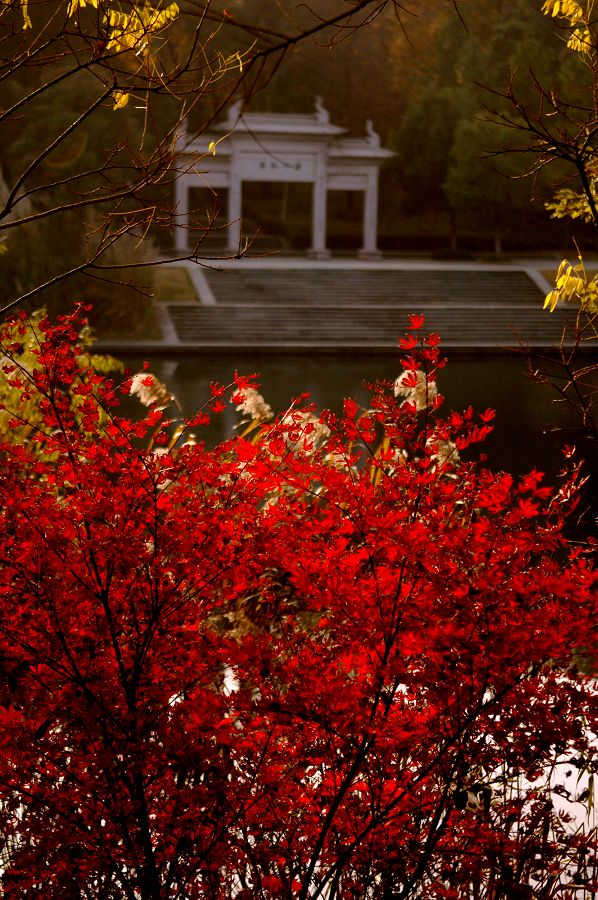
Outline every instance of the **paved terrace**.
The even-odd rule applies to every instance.
[[[469,263],[443,263],[397,260],[363,261],[338,259],[319,261],[297,258],[267,257],[261,259],[215,262],[213,269],[186,264],[198,296],[196,303],[160,303],[164,341],[139,343],[139,352],[166,351],[172,353],[238,351],[392,351],[408,323],[408,313],[424,313],[427,329],[441,333],[445,349],[500,351],[517,345],[519,341],[535,349],[558,348],[566,321],[574,318],[572,309],[557,309],[552,315],[542,309],[543,296],[550,288],[540,272],[556,268],[555,260],[516,265]],[[118,351],[123,344],[104,342],[102,348]]]

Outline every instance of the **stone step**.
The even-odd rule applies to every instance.
[[[363,270],[346,268],[322,269],[240,269],[206,270],[204,274],[217,303],[240,305],[259,305],[265,303],[306,306],[335,304],[360,306],[370,304],[408,305],[411,309],[424,302],[436,301],[449,306],[456,303],[492,305],[508,302],[536,306],[542,295],[538,285],[523,271],[430,270]]]
[[[375,305],[361,306],[297,306],[266,304],[247,306],[220,304],[215,306],[169,305],[168,309],[177,337],[181,344],[209,347],[330,347],[375,347],[392,349],[409,324],[408,312],[422,312],[426,315],[425,331],[439,332],[446,347],[477,347],[496,348],[517,346],[519,341],[532,347],[558,347],[566,321],[574,319],[573,310],[558,310],[551,314],[543,310],[540,296],[534,307],[516,302],[492,307],[462,304],[458,306],[410,303],[408,308]]]

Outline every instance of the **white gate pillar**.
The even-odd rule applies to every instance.
[[[331,255],[326,247],[327,201],[326,157],[319,153],[316,163],[316,169],[313,186],[312,215],[312,240],[309,253],[312,257],[324,259]]]
[[[368,172],[368,181],[364,196],[363,225],[363,245],[358,255],[362,258],[368,258],[381,256],[377,244],[378,218],[378,170]]]
[[[241,236],[242,196],[242,182],[237,169],[234,164],[231,167],[228,201],[228,231],[227,248],[230,253],[236,253],[239,251]]]
[[[175,208],[174,231],[174,242],[176,253],[184,253],[188,251],[189,243],[188,229],[189,227],[189,185],[185,176],[181,176],[175,183]]]

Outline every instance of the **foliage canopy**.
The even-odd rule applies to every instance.
[[[557,761],[575,759],[584,787],[595,763],[590,737],[592,680],[573,664],[574,654],[594,641],[596,578],[589,556],[563,539],[564,514],[575,498],[575,476],[555,492],[534,471],[519,481],[459,457],[491,429],[492,411],[442,414],[436,379],[444,364],[437,335],[425,335],[422,317],[414,316],[402,344],[404,371],[395,384],[376,385],[367,411],[348,398],[340,417],[297,404],[276,419],[248,379],[237,378],[231,399],[250,419],[242,433],[209,451],[200,432],[228,401],[226,388],[215,385],[205,408],[173,433],[168,394],[147,371],[126,382],[150,407],[140,423],[120,414],[117,386],[95,370],[77,341],[78,318],[37,322],[33,366],[21,357],[29,325],[23,317],[2,334],[16,439],[2,441],[0,605],[1,723],[0,826],[5,897],[153,898],[455,898],[573,897],[580,884],[597,887],[588,852],[595,838],[572,794],[566,801],[553,793]],[[39,413],[23,437],[23,411],[32,403]]]

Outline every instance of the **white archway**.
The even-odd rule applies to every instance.
[[[364,192],[363,241],[360,256],[377,257],[378,201],[378,178],[381,163],[394,154],[380,146],[380,139],[368,120],[366,136],[361,138],[343,138],[345,130],[330,123],[329,114],[318,98],[312,115],[261,113],[241,113],[241,102],[230,107],[225,121],[215,127],[214,132],[192,139],[183,133],[177,142],[184,172],[177,180],[175,197],[177,225],[174,244],[181,253],[187,249],[187,231],[189,223],[189,190],[194,187],[224,188],[228,190],[228,207],[227,246],[230,253],[238,252],[241,238],[242,204],[242,185],[243,181],[312,183],[312,223],[310,255],[325,259],[329,254],[326,241],[326,200],[328,190],[350,190]]]

